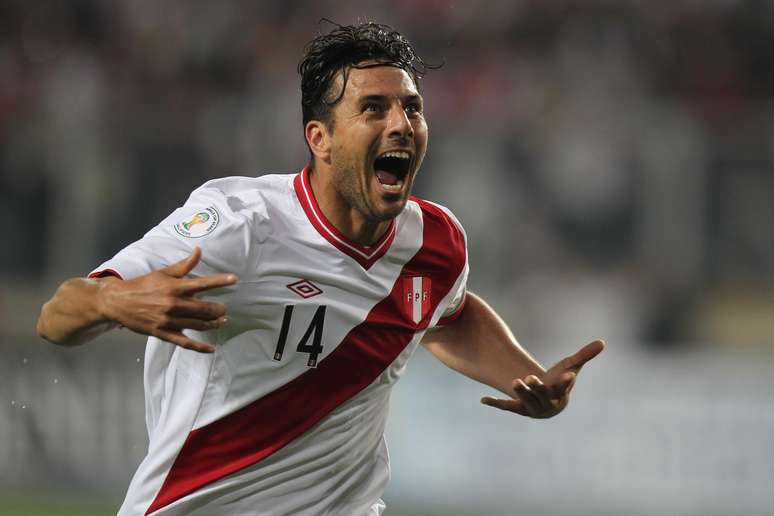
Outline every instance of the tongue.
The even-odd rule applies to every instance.
[[[376,176],[380,183],[388,185],[395,185],[398,181],[398,177],[394,174],[387,171],[379,170],[375,171]]]

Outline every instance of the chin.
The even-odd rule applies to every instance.
[[[407,203],[407,197],[394,201],[390,202],[388,206],[383,207],[379,212],[374,214],[376,218],[382,221],[390,220],[396,218],[404,210]]]

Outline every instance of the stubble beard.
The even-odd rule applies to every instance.
[[[386,213],[378,213],[369,201],[369,178],[362,173],[364,166],[355,159],[336,156],[331,160],[333,183],[337,191],[349,206],[359,212],[368,223],[379,223],[391,220],[398,216],[405,206],[405,202],[396,210],[390,210]]]

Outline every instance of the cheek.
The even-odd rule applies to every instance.
[[[423,119],[414,124],[415,143],[416,141],[417,146],[423,149],[427,147],[428,133],[428,128],[426,123]]]
[[[415,169],[417,172],[422,164],[426,153],[428,142],[428,129],[423,120],[422,123],[415,128],[415,142],[417,153],[417,161]]]
[[[345,144],[339,142],[332,148],[331,157],[331,161],[335,166],[337,168],[343,171],[353,168],[353,157],[350,148]]]
[[[353,163],[361,159],[360,155],[363,153],[358,148],[359,142],[354,136],[341,135],[337,140],[333,149],[340,162],[344,162]]]

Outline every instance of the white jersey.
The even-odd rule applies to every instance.
[[[147,344],[144,374],[149,450],[132,480],[119,515],[379,515],[385,506],[380,499],[390,475],[384,432],[390,392],[427,328],[453,320],[462,311],[468,268],[465,235],[457,220],[443,207],[412,197],[381,239],[372,246],[362,246],[346,238],[324,217],[313,196],[307,168],[298,174],[224,178],[211,181],[194,191],[186,203],[144,236],[91,273],[92,277],[114,274],[126,280],[163,268],[188,256],[196,245],[202,248],[202,260],[190,275],[194,277],[228,271],[239,275],[237,285],[206,292],[204,298],[226,304],[229,323],[216,331],[185,333],[216,346],[213,354],[201,354],[150,337]]]

